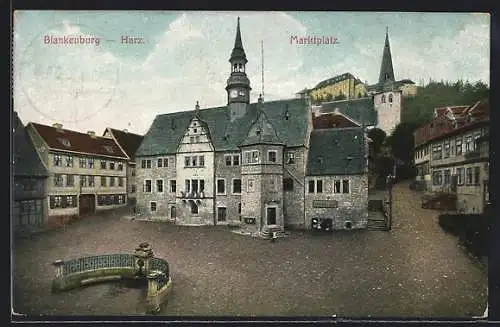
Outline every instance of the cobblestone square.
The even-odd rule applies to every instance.
[[[100,284],[58,294],[51,294],[51,283],[54,273],[52,262],[58,259],[66,260],[86,256],[113,253],[131,253],[140,242],[149,242],[156,256],[167,259],[170,264],[173,290],[161,314],[189,316],[318,316],[400,316],[463,317],[483,314],[487,298],[487,272],[458,247],[456,239],[439,228],[436,211],[421,209],[417,192],[409,190],[408,183],[395,185],[393,230],[389,232],[381,231],[358,231],[316,235],[309,232],[292,232],[290,236],[275,243],[229,232],[228,227],[181,227],[170,224],[126,220],[121,212],[102,214],[83,219],[63,229],[43,233],[19,240],[14,244],[13,299],[15,311],[19,313],[70,315],[144,315],[145,290],[118,283]]]

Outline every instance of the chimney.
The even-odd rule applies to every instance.
[[[200,101],[196,101],[195,110],[199,110],[200,109],[199,102]]]
[[[93,131],[88,131],[87,134],[92,138],[96,138],[95,132]]]
[[[57,131],[61,131],[63,126],[63,125],[59,123],[55,123],[51,126],[54,127]]]

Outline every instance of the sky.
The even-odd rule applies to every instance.
[[[325,79],[348,72],[370,85],[377,82],[387,27],[389,34],[395,78],[412,80],[419,85],[427,83],[429,79],[454,81],[458,80],[481,81],[489,85],[490,63],[490,16],[482,13],[312,12],[260,12],[86,11],[16,11],[14,15],[13,40],[13,104],[23,123],[34,122],[45,124],[61,123],[66,128],[84,132],[92,130],[101,136],[107,126],[145,135],[156,115],[194,109],[197,100],[202,108],[222,106],[228,102],[225,88],[230,72],[229,56],[234,45],[237,17],[240,17],[242,39],[248,62],[246,68],[252,86],[251,99],[255,102],[262,90],[262,70],[264,74],[264,93],[266,101],[291,98],[300,90],[313,87]],[[336,37],[336,44],[296,44],[291,37]],[[84,44],[61,44],[47,43],[50,38],[64,36],[87,40],[98,38],[100,43]],[[124,37],[136,38],[137,44],[121,43]]]

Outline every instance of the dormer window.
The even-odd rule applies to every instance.
[[[67,147],[71,147],[71,145],[70,141],[64,138],[57,138],[58,141],[63,145]]]
[[[194,132],[196,135],[197,131],[197,128],[194,128],[193,130],[193,134]]]
[[[103,145],[105,146],[102,146],[105,151],[109,153],[114,153],[113,148],[113,147],[107,145]]]

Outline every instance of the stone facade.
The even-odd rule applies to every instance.
[[[400,123],[401,119],[402,95],[401,91],[390,91],[388,92],[379,93],[374,95],[374,106],[377,113],[378,121],[376,127],[381,129],[388,135],[390,135],[396,126]]]
[[[223,180],[225,184],[225,190],[224,194],[218,194],[217,192],[214,212],[216,216],[216,224],[222,225],[224,224],[235,225],[239,225],[241,221],[241,201],[243,188],[241,172],[241,154],[238,152],[215,152],[215,171],[217,180]],[[239,193],[237,188],[239,180]]]
[[[283,178],[284,182],[283,199],[284,203],[283,207],[285,220],[283,225],[287,228],[294,228],[301,229],[305,228],[304,214],[305,182],[305,171],[307,159],[307,151],[305,147],[296,147],[292,148],[286,148],[284,152]],[[285,184],[287,188],[285,190]]]
[[[332,219],[332,225],[333,229],[361,229],[367,227],[368,213],[367,205],[368,199],[368,176],[365,174],[361,175],[319,176],[305,178],[308,186],[310,181],[315,183],[314,191],[312,193],[306,185],[305,205],[306,228],[310,230],[312,218],[323,219]],[[348,193],[342,193],[343,181],[349,180],[349,189]],[[340,180],[340,193],[334,192],[335,182]],[[317,185],[318,181],[322,181],[322,192],[318,192]]]

